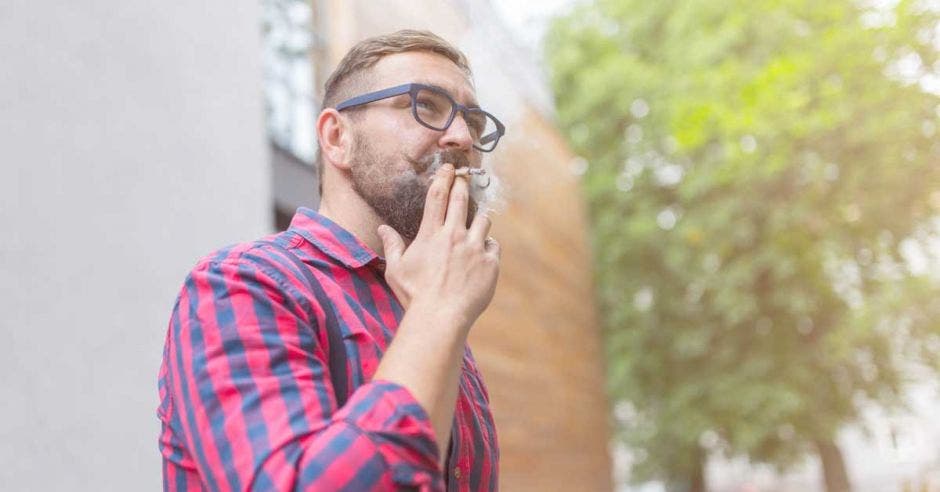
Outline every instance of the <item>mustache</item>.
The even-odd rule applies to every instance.
[[[470,162],[465,153],[454,150],[445,150],[435,152],[420,159],[405,158],[412,166],[416,173],[423,174],[429,171],[434,172],[438,168],[445,163],[451,163],[455,169],[470,166]]]

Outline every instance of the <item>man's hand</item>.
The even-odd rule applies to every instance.
[[[415,240],[407,247],[399,234],[389,226],[380,226],[378,232],[382,240],[387,264],[385,278],[406,310],[412,303],[423,303],[448,312],[469,327],[492,300],[498,275],[500,249],[497,241],[487,237],[492,222],[485,214],[476,215],[469,229],[465,226],[469,199],[469,178],[455,176],[454,169],[450,164],[445,164],[437,172],[429,188],[421,224]]]
[[[414,241],[407,247],[398,233],[388,226],[380,226],[378,232],[382,240],[386,259],[386,279],[406,311],[395,335],[373,378],[398,383],[410,390],[418,402],[429,414],[439,451],[439,465],[446,461],[467,335],[473,323],[492,300],[497,279],[500,248],[494,240],[487,238],[491,221],[484,215],[476,216],[468,230],[466,223],[469,195],[467,177],[456,178],[452,165],[444,165],[438,171],[429,189],[421,225]]]

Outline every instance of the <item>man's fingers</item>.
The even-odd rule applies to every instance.
[[[424,231],[430,228],[437,229],[444,223],[448,205],[448,199],[454,179],[454,170],[452,164],[444,164],[436,172],[429,187],[426,199],[422,221],[419,230]]]
[[[384,255],[387,263],[394,262],[398,260],[404,252],[405,246],[404,240],[392,227],[383,224],[378,227],[377,232],[383,244]]]
[[[468,233],[468,240],[472,243],[482,243],[487,236],[491,227],[491,221],[485,213],[479,213],[474,218]]]
[[[445,225],[456,227],[466,227],[468,205],[469,199],[469,177],[463,176],[454,179],[450,192],[446,213]]]

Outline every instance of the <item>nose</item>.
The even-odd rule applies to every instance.
[[[446,148],[453,148],[468,151],[472,148],[473,142],[472,136],[468,126],[464,118],[463,112],[458,111],[450,125],[441,135],[439,142],[440,146]]]

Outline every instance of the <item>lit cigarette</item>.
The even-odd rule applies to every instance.
[[[455,171],[455,176],[478,175],[482,175],[486,174],[486,170],[479,168],[475,168],[461,167]]]

